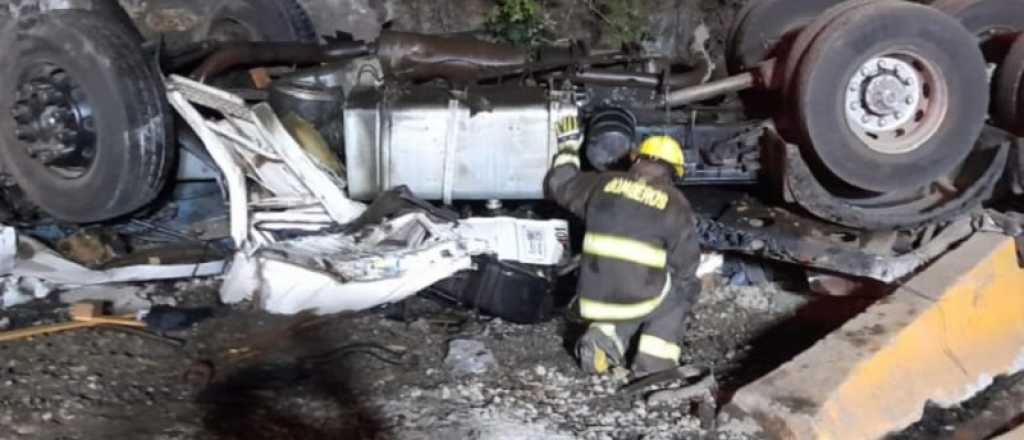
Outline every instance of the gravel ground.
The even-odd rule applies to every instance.
[[[77,331],[0,344],[0,439],[348,439],[756,439],[764,436],[752,421],[721,418],[715,431],[705,430],[689,405],[648,405],[643,398],[617,392],[629,379],[624,373],[592,378],[578,370],[568,348],[581,326],[563,317],[541,325],[515,325],[416,297],[401,304],[363,313],[332,316],[271,316],[244,306],[230,309],[184,333],[168,335],[184,342],[180,347],[167,340],[106,328]],[[792,356],[871,301],[823,299],[789,293],[776,287],[725,287],[709,282],[689,324],[684,357],[687,362],[713,369],[724,395]],[[217,283],[213,281],[154,285],[143,290],[152,301],[190,306],[215,304]],[[959,409],[929,412],[929,419],[896,438],[931,438],[992,408],[989,404],[969,402]],[[0,325],[15,328],[65,320],[67,307],[54,301],[37,301],[0,312]],[[457,363],[458,347],[469,349]]]
[[[94,439],[105,438],[188,439],[226,438],[265,439],[370,438],[391,439],[461,438],[482,439],[594,439],[757,438],[757,426],[742,420],[726,420],[715,435],[703,429],[688,407],[647,405],[642,398],[624,396],[616,391],[630,379],[623,374],[592,378],[579,371],[567,347],[580,326],[562,318],[540,325],[516,325],[441,305],[427,299],[413,298],[405,303],[360,314],[325,317],[273,316],[239,307],[175,336],[185,342],[180,347],[161,339],[106,328],[83,330],[0,344],[0,439]],[[713,367],[726,385],[756,335],[791,315],[805,300],[774,288],[710,287],[691,319],[686,360]],[[216,303],[216,282],[190,282],[146,287],[147,296],[160,302],[192,306]],[[0,312],[0,323],[16,328],[65,320],[66,307],[54,301],[37,301]],[[461,372],[446,357],[453,340],[482,344],[485,372],[474,374]]]

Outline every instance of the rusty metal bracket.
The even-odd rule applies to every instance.
[[[779,208],[759,206],[749,199],[733,206],[718,218],[698,218],[698,231],[703,248],[726,252],[733,252],[850,276],[867,278],[889,283],[901,280],[940,256],[958,243],[970,237],[975,232],[976,218],[969,216],[963,217],[938,229],[931,238],[909,252],[897,254],[887,249],[875,249],[858,243],[861,231],[797,216]]]

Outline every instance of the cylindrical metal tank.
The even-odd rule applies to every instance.
[[[434,87],[418,87],[390,93],[374,89],[354,90],[347,99],[344,120],[348,186],[350,197],[367,201],[382,192],[400,185],[406,185],[419,197],[432,200],[543,199],[543,180],[557,149],[552,126],[563,115],[578,114],[576,106],[559,94],[538,88],[504,87],[471,88],[460,93]]]

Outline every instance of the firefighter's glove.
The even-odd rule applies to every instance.
[[[579,126],[579,120],[577,116],[566,116],[556,123],[555,132],[558,144],[558,150],[561,152],[569,151],[578,153],[583,142],[583,136]]]

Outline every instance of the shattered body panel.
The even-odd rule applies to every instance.
[[[527,221],[508,218],[469,219],[459,224],[437,222],[421,212],[402,216],[362,231],[357,235],[346,234],[300,238],[262,247],[252,255],[237,254],[222,290],[222,298],[229,303],[256,299],[264,309],[273,313],[290,314],[308,310],[323,314],[366,309],[377,305],[399,301],[459,272],[474,269],[473,256],[492,254],[505,261],[551,265],[561,260],[564,252],[560,241],[567,232],[567,224],[562,221]],[[520,236],[509,234],[501,227],[494,228],[496,223],[525,232]]]
[[[433,219],[426,213],[411,213],[342,234],[319,234],[286,239],[275,232],[282,230],[321,232],[333,226],[350,224],[366,211],[365,205],[347,198],[344,181],[313,158],[282,127],[274,113],[264,102],[250,107],[242,99],[227,92],[174,75],[169,79],[168,94],[170,101],[205,143],[225,175],[231,214],[232,235],[238,248],[221,290],[225,303],[256,299],[268,312],[289,314],[311,309],[321,314],[363,309],[401,300],[461,271],[473,269],[473,256],[489,254],[506,261],[552,266],[562,262],[568,232],[568,223],[561,220],[467,219],[459,223]],[[214,121],[203,116],[196,106],[218,112],[223,119]]]

